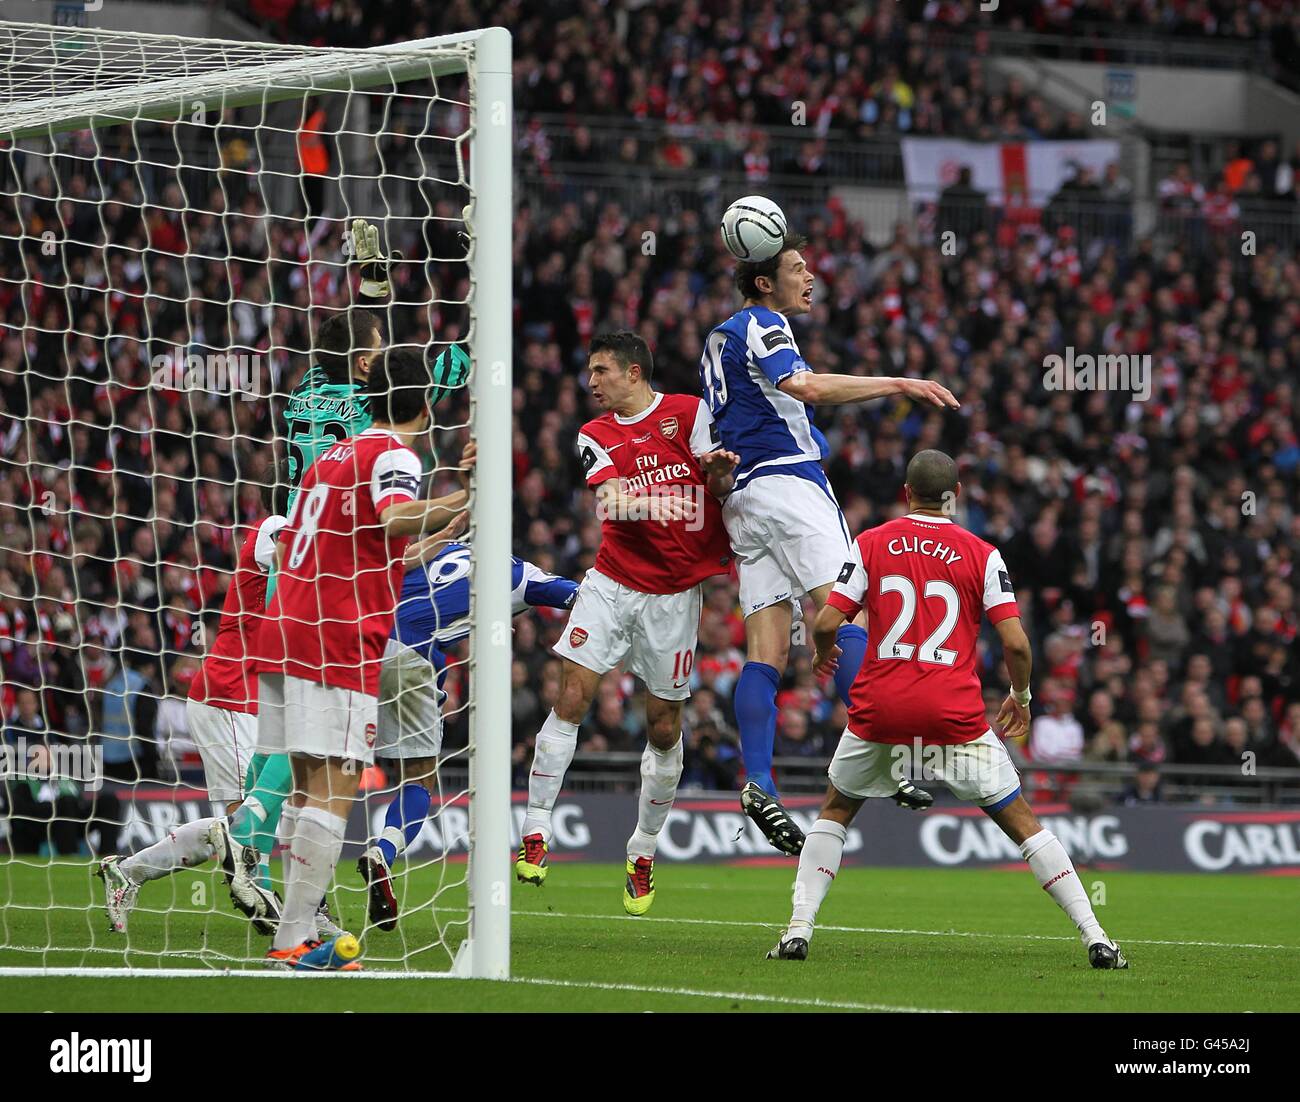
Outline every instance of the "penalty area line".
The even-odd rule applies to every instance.
[[[957,1013],[950,1010],[824,999],[660,986],[522,976],[501,980],[475,980],[446,973],[430,972],[367,971],[355,973],[335,972],[300,973],[282,970],[268,970],[138,969],[111,967],[68,966],[47,968],[25,967],[0,967],[0,978],[48,978],[57,977],[135,979],[210,979],[304,980],[337,979],[351,981],[378,980],[453,980],[562,988],[722,1000],[825,1009],[903,1013]]]

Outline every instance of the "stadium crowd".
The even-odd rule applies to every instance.
[[[1297,374],[1300,370],[1300,263],[1294,239],[1260,234],[1256,256],[1229,253],[1223,234],[1106,240],[1082,249],[1067,216],[1005,234],[990,226],[966,226],[958,256],[944,256],[906,224],[881,248],[834,203],[806,215],[804,256],[818,277],[813,314],[794,323],[803,356],[819,370],[932,376],[961,397],[963,409],[947,416],[893,401],[819,414],[832,483],[854,532],[900,512],[902,467],[918,447],[941,447],[960,459],[964,488],[957,520],[1003,549],[1036,650],[1034,724],[1024,752],[1031,760],[1235,764],[1250,750],[1261,764],[1300,766],[1296,575],[1300,544]],[[156,376],[158,357],[176,347],[257,352],[262,386],[284,396],[306,369],[314,306],[338,306],[350,293],[341,265],[310,263],[305,223],[267,218],[255,193],[211,186],[189,211],[174,183],[143,199],[126,161],[99,166],[110,201],[99,207],[92,161],[66,159],[57,191],[46,177],[13,199],[23,155],[6,150],[0,227],[0,640],[6,737],[99,738],[110,777],[164,776],[188,751],[183,701],[219,612],[239,525],[257,518],[278,402],[197,392]],[[592,564],[600,530],[572,445],[577,428],[598,411],[583,392],[584,345],[598,330],[637,328],[655,349],[657,387],[696,393],[702,338],[739,305],[718,234],[693,210],[667,217],[630,185],[626,198],[523,202],[514,219],[516,342],[514,530],[518,554],[575,579]],[[653,97],[636,72],[669,75],[679,109],[698,110],[736,91],[734,56],[717,61],[726,79],[707,80],[689,8],[674,22],[643,6],[632,16],[657,22],[638,70],[607,48],[620,9],[574,4],[588,32],[554,63],[530,67],[526,21],[521,22],[515,95],[523,114],[579,104],[595,113]],[[745,654],[734,580],[708,582],[687,734],[686,786],[736,788],[739,766],[730,695]],[[447,302],[393,312],[390,339],[455,341],[465,333],[463,264],[430,258],[458,256],[453,219],[394,242],[405,254],[395,297],[415,300],[425,272]],[[812,675],[807,647],[797,646],[779,697],[778,757],[827,758],[846,719],[831,686]],[[762,117],[763,86],[784,99],[763,49],[794,50],[805,34],[831,88],[841,67],[824,5],[809,6],[772,31],[762,19],[713,21],[717,42],[759,51],[762,73],[742,100]],[[558,691],[558,665],[548,652],[564,620],[534,615],[516,621],[513,706],[517,769]],[[1066,351],[1150,356],[1150,396],[1045,389],[1045,357]],[[639,750],[641,711],[632,679],[610,674],[581,733],[581,751]],[[881,88],[914,82],[915,43],[881,6],[874,18],[863,71]],[[950,75],[940,60],[933,116],[957,131],[1000,112],[987,102],[949,114]],[[416,4],[410,35],[458,29],[470,8]],[[1247,171],[1292,203],[1296,188],[1262,147]],[[996,647],[983,641],[981,665],[992,715],[1006,688]],[[340,256],[342,223],[323,219],[311,231],[312,256]],[[465,682],[453,669],[447,710],[459,717]],[[465,423],[463,398],[440,409],[442,425]],[[1135,784],[1132,799],[1159,796],[1157,774]],[[444,454],[458,454],[457,431],[439,436]],[[39,247],[47,229],[65,244],[52,252]]]

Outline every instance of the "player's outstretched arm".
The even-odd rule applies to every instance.
[[[1004,739],[1018,738],[1028,734],[1030,716],[1028,707],[1030,699],[1029,685],[1032,666],[1032,652],[1030,643],[1018,616],[1011,616],[997,622],[995,626],[1002,642],[1006,664],[1011,678],[1011,692],[1004,701],[995,722]]]
[[[846,614],[828,603],[823,605],[815,619],[813,632],[815,651],[813,662],[813,671],[820,675],[835,672],[841,651],[836,642],[837,633],[846,620]]]
[[[435,499],[399,502],[384,508],[380,515],[380,521],[388,537],[418,536],[422,538],[437,526],[445,526],[468,508],[468,494],[463,490]]]
[[[399,502],[386,507],[379,515],[387,536],[427,536],[433,530],[451,523],[457,514],[464,512],[469,506],[468,480],[470,470],[476,462],[476,447],[472,441],[463,448],[459,466],[459,476],[466,487],[440,498]]]
[[[801,370],[778,383],[779,389],[802,402],[814,405],[834,405],[858,403],[899,394],[918,402],[926,402],[940,408],[959,408],[960,404],[953,394],[939,383],[928,380],[899,377],[863,377]]]

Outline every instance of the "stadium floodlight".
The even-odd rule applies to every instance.
[[[185,608],[168,604],[173,568],[198,577],[219,534],[199,510],[166,516],[161,505],[228,494],[237,520],[242,491],[266,475],[258,453],[271,450],[277,405],[310,357],[310,337],[324,316],[359,300],[347,226],[367,218],[398,251],[391,299],[370,307],[385,316],[388,345],[467,345],[473,362],[466,393],[453,394],[435,410],[435,432],[470,434],[478,449],[471,485],[472,617],[464,746],[444,754],[443,770],[469,769],[464,791],[444,792],[432,818],[437,889],[398,934],[371,936],[365,954],[374,965],[417,974],[442,956],[446,970],[481,978],[508,978],[510,922],[510,746],[512,42],[506,29],[491,28],[367,49],[316,48],[0,22],[0,251],[0,300],[22,313],[23,367],[32,408],[0,457],[26,468],[34,485],[65,487],[32,504],[27,530],[0,536],[0,556],[43,552],[51,528],[68,537],[53,554],[71,598],[71,646],[109,648],[85,633],[87,620],[127,620],[139,606],[117,571],[109,594],[82,591],[77,529],[98,523],[102,559],[129,559],[134,533],[163,524],[179,550],[175,563],[142,563],[165,623],[184,621]],[[187,886],[141,893],[133,934],[116,941],[102,930],[101,903],[61,864],[15,850],[0,897],[0,946],[48,969],[94,960],[156,967],[191,957],[210,967],[254,960],[267,946],[248,934],[241,954],[185,941],[197,910]],[[106,427],[114,514],[98,518],[77,512],[78,485],[101,476],[82,449]],[[166,429],[167,470],[119,469],[133,433],[150,438]],[[53,404],[67,410],[65,465],[46,467],[42,417]],[[203,923],[245,937],[247,924],[218,897],[197,908]],[[192,649],[159,636],[155,655],[160,709],[174,688],[168,674],[174,654]],[[142,813],[124,789],[125,849],[167,819]],[[47,912],[83,911],[86,943],[59,943]],[[47,595],[34,575],[2,598],[28,602]],[[133,732],[126,741],[128,769],[152,732]],[[100,715],[87,716],[89,742],[108,746]],[[463,846],[470,857],[463,882],[448,857]],[[359,885],[343,884],[347,912],[361,909]],[[184,739],[157,748],[164,761],[182,756]],[[188,432],[189,459],[175,449],[177,423]],[[463,817],[439,818],[469,799],[467,837]],[[175,809],[185,790],[163,771]],[[223,489],[217,484],[228,462],[236,473]],[[54,821],[37,831],[51,841]],[[135,511],[141,493],[152,507]]]

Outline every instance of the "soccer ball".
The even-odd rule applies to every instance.
[[[736,259],[744,261],[763,261],[776,255],[781,249],[787,228],[785,215],[777,204],[762,196],[750,195],[736,200],[725,211],[721,224],[721,235],[728,250]]]

